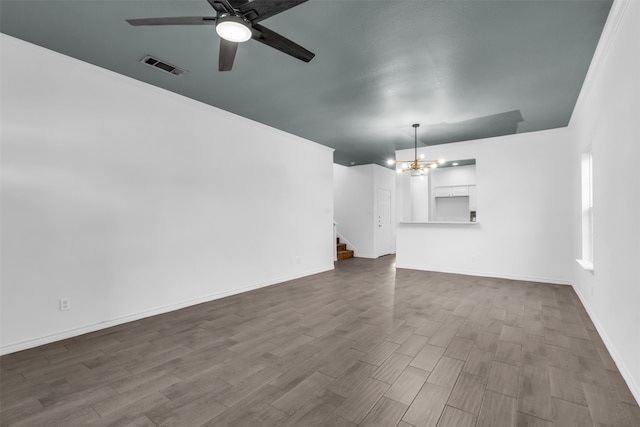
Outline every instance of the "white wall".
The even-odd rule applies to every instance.
[[[428,174],[431,174],[431,183],[433,187],[469,185],[475,185],[476,179],[476,169],[475,165],[469,165],[465,166],[461,166],[431,169]]]
[[[353,250],[356,257],[373,258],[384,255],[378,251],[377,203],[377,188],[387,189],[391,192],[392,232],[391,238],[392,246],[391,250],[395,252],[395,172],[387,168],[372,164],[348,167],[334,164],[334,214],[338,233],[344,237],[341,241],[349,243],[349,248]]]
[[[427,147],[418,150],[428,158],[463,159],[476,158],[477,225],[435,224],[400,224],[397,231],[397,267],[557,283],[570,283],[572,267],[572,246],[568,232],[572,226],[571,210],[574,190],[570,162],[572,149],[569,130],[564,128],[554,130]],[[409,150],[396,152],[397,158],[414,155]],[[399,212],[399,218],[405,217]]]
[[[332,150],[226,112],[18,40],[2,34],[2,203],[1,352],[6,353],[145,316],[333,268],[333,237]],[[72,310],[59,312],[57,299],[71,297]],[[237,159],[246,161],[247,169]]]
[[[435,199],[435,211],[434,220],[437,221],[464,222],[470,222],[470,204],[468,195],[463,197],[443,197]]]
[[[403,187],[406,188],[408,182],[409,191],[407,199],[410,204],[410,208],[402,216],[408,221],[428,221],[430,216],[430,210],[433,206],[433,203],[430,203],[430,176],[420,175],[410,175],[410,171],[409,173],[404,173],[396,178],[403,181]],[[407,218],[406,213],[410,214]]]
[[[576,135],[572,161],[574,168],[572,185],[580,189],[580,157],[590,145],[593,153],[594,251],[594,273],[586,272],[576,262],[572,263],[572,282],[637,401],[640,401],[640,252],[640,176],[638,162],[640,158],[640,52],[640,2],[634,1],[615,2],[570,125]],[[581,258],[581,201],[579,190],[572,200],[572,258]]]

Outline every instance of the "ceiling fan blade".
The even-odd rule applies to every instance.
[[[238,43],[234,42],[231,42],[221,38],[220,40],[219,59],[219,71],[227,71],[231,70],[233,65],[237,50]]]
[[[303,61],[308,63],[315,55],[315,54],[281,35],[259,24],[253,24],[252,26],[254,30],[258,30],[253,35],[253,39],[264,44]]]
[[[250,2],[252,0],[228,0],[229,3],[233,8],[238,9],[243,5]],[[219,1],[217,0],[207,0],[210,1]]]
[[[216,17],[204,17],[190,16],[188,17],[172,17],[154,18],[132,19],[125,20],[132,26],[148,26],[171,25],[215,25],[216,21]]]
[[[256,23],[280,13],[307,1],[309,0],[255,0],[247,2],[238,6],[239,11],[249,19],[252,23]],[[233,1],[231,2],[234,7],[236,7]]]
[[[218,14],[227,13],[232,13],[234,8],[236,8],[241,4],[246,2],[248,0],[243,0],[239,1],[235,0],[230,1],[226,0],[207,0],[211,7],[215,9]]]

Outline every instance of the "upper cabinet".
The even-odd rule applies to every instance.
[[[440,197],[451,197],[451,187],[436,187],[434,196],[437,198]]]
[[[451,187],[451,196],[454,197],[469,196],[469,186],[455,186]]]
[[[435,187],[434,195],[436,198],[445,197],[469,197],[469,186],[447,186],[445,187]]]

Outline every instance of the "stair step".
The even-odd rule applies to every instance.
[[[352,250],[348,250],[347,248],[347,244],[343,243],[340,243],[340,238],[336,238],[337,250],[337,259],[340,260],[344,259],[353,258],[354,256],[354,251]]]

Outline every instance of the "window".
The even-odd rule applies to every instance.
[[[590,150],[582,155],[582,186],[581,184],[582,196],[582,258],[576,261],[586,270],[593,271],[593,156]]]

